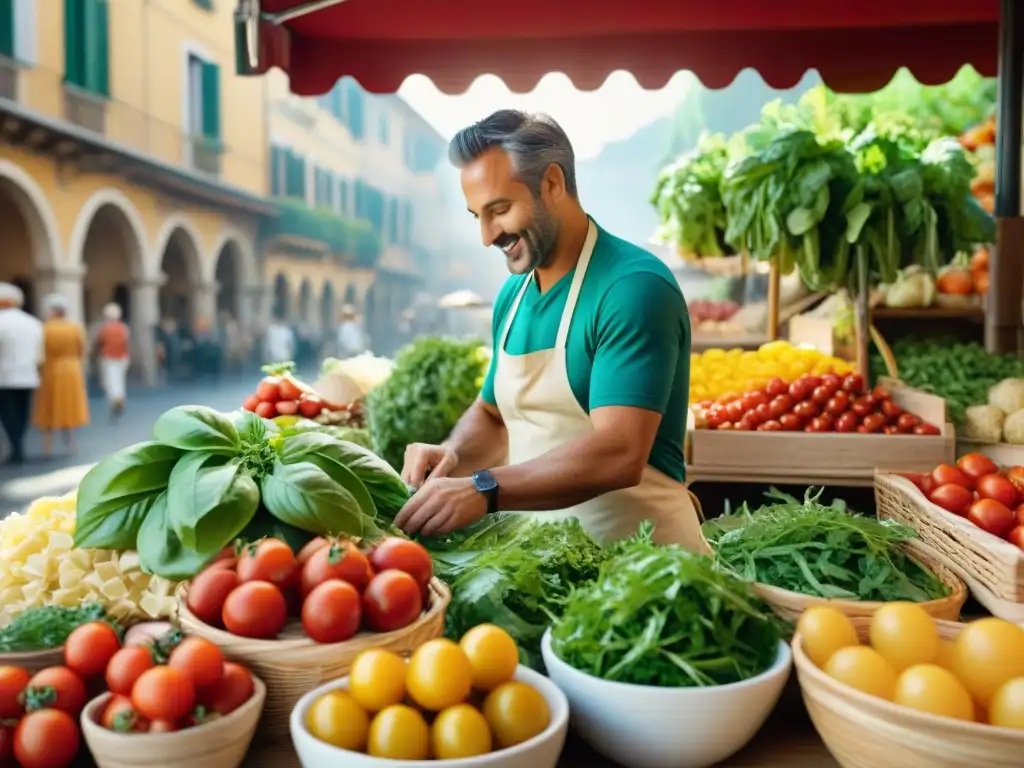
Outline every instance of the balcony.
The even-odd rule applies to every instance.
[[[0,55],[0,98],[12,100],[17,100],[19,69],[17,62],[4,56]]]
[[[65,82],[64,87],[64,119],[70,123],[100,135],[105,135],[106,131],[107,105],[107,99]]]
[[[192,134],[189,138],[190,146],[190,165],[192,169],[211,176],[219,176],[221,171],[221,156],[224,148],[220,142],[212,140],[205,136]]]
[[[303,201],[279,199],[277,203],[277,216],[265,220],[261,229],[261,237],[268,240],[278,240],[292,249],[312,254],[319,258],[332,257],[344,266],[374,267],[381,253],[381,239],[366,220],[342,217],[330,209],[308,207]]]

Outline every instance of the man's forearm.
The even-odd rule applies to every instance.
[[[503,423],[498,415],[492,412],[481,400],[477,400],[465,413],[454,428],[446,443],[458,457],[459,461],[451,476],[468,476],[475,472],[492,466],[504,458],[507,448],[507,434]]]

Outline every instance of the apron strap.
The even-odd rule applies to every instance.
[[[494,355],[505,351],[505,343],[515,316],[525,293],[530,284],[535,278],[534,272],[532,270],[527,276],[518,292],[514,301],[506,318],[500,339],[498,349],[494,351]]]
[[[598,235],[596,226],[593,221],[589,219],[589,228],[575,271],[558,329],[555,346],[556,349],[565,349],[569,330],[581,289],[597,240]]]
[[[705,517],[700,500],[698,498],[694,493],[687,488],[687,492],[695,510],[699,522],[701,523],[705,522]]]

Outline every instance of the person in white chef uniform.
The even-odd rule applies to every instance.
[[[701,534],[697,507],[685,484],[684,442],[689,389],[690,325],[685,299],[671,270],[654,255],[607,232],[586,213],[579,200],[573,148],[561,127],[549,116],[504,109],[460,131],[450,142],[449,159],[459,168],[468,210],[479,222],[483,244],[501,249],[511,275],[495,301],[492,326],[494,355],[480,395],[442,445],[412,444],[406,452],[402,478],[417,491],[395,519],[407,533],[442,534],[467,526],[500,509],[552,521],[574,516],[601,543],[633,535],[645,519],[654,522],[656,542],[680,544],[698,553],[710,551]]]

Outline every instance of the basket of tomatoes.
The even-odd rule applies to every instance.
[[[407,655],[428,640],[443,635],[445,611],[451,595],[447,587],[434,577],[431,558],[421,545],[401,538],[386,538],[371,546],[353,540],[316,538],[296,554],[282,540],[266,539],[245,546],[237,556],[227,551],[190,582],[179,586],[177,601],[180,624],[185,631],[210,640],[222,648],[227,657],[250,668],[269,685],[261,732],[273,737],[287,734],[288,716],[297,701],[308,691],[347,674],[354,658],[371,646]]]

